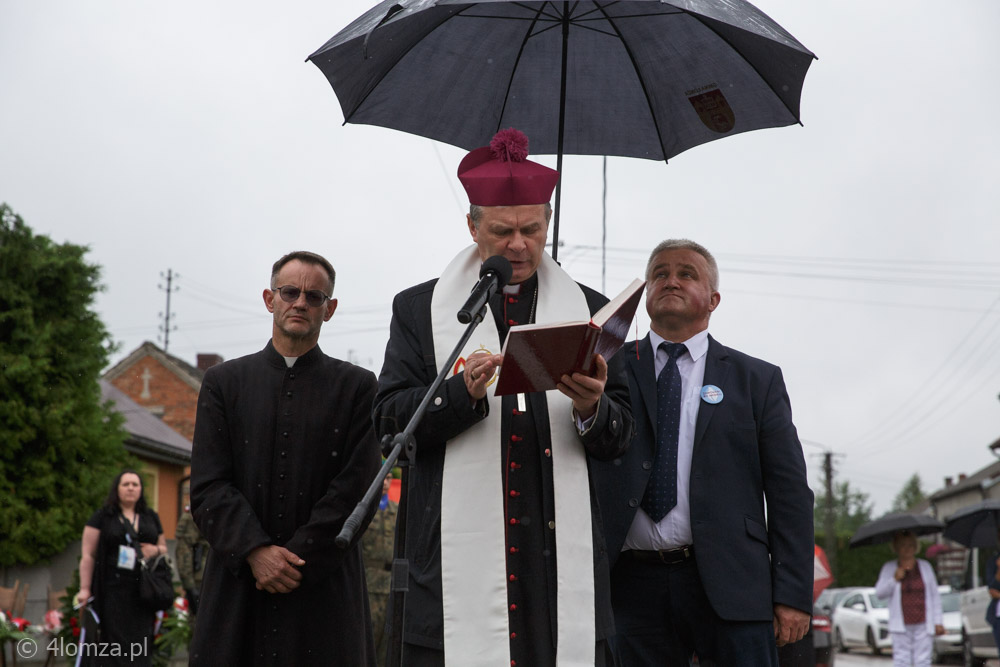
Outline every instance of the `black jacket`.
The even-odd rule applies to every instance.
[[[198,402],[192,461],[192,511],[197,525],[212,547],[205,571],[196,630],[190,651],[192,665],[285,665],[332,664],[352,667],[375,664],[360,546],[356,540],[346,551],[336,547],[333,540],[375,476],[381,460],[369,417],[376,383],[373,373],[325,355],[317,347],[300,357],[290,370],[270,342],[263,351],[213,367],[206,372]],[[288,594],[273,594],[257,590],[246,556],[257,546],[282,545],[305,560],[301,586]]]
[[[417,464],[409,478],[412,505],[407,512],[407,553],[410,576],[403,635],[406,642],[436,648],[443,647],[440,534],[441,492],[445,443],[485,417],[471,406],[463,378],[459,373],[445,381],[430,404],[429,410],[415,433],[417,444]],[[394,298],[392,323],[376,397],[374,419],[378,436],[402,431],[437,373],[430,310],[435,280],[405,290]],[[596,459],[610,459],[622,454],[630,443],[633,429],[621,352],[609,360],[609,379],[593,426],[581,439],[591,467]],[[600,640],[613,634],[613,618],[610,606],[609,573],[599,512],[591,484],[592,520],[594,543],[596,638]],[[550,440],[547,407],[544,392],[527,395],[539,441]],[[541,513],[550,516],[553,493],[551,471],[548,467],[540,490]],[[608,302],[604,296],[582,285],[591,314]],[[551,611],[555,609],[554,571],[548,579],[552,584],[547,592]],[[556,636],[554,612],[550,614],[552,637]],[[505,414],[495,418],[510,418]]]

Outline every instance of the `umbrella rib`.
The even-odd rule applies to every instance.
[[[623,36],[616,23],[614,18],[608,15],[604,6],[597,2],[595,4],[605,17],[614,30],[616,35],[620,39],[625,50],[632,64],[648,106],[650,114],[664,158],[667,163],[667,151],[664,145],[663,136],[659,123],[652,106],[648,88],[640,70],[634,54]]]
[[[514,21],[525,21],[536,22],[542,20],[537,17],[493,15],[485,14],[476,14],[472,15],[456,15],[456,18],[481,19],[492,19]],[[560,24],[561,20],[545,13],[545,18],[550,22],[557,24]]]
[[[717,31],[700,16],[692,13],[684,12],[699,22],[728,45],[734,53],[738,54],[741,59],[752,69],[781,102],[790,113],[797,123],[802,124],[797,114],[792,111],[782,97],[770,82],[763,76],[758,68],[744,56],[742,52],[731,42]],[[813,55],[814,60],[817,57]]]
[[[642,18],[649,17],[660,17],[684,13],[679,11],[673,11],[671,12],[654,12],[635,14],[630,14],[616,15],[614,19]],[[603,16],[599,16],[597,17],[574,20],[574,23],[581,23],[587,21],[603,21],[607,19]]]
[[[526,4],[518,2],[514,2],[513,5],[521,8],[531,13],[536,13],[536,20],[539,14],[556,21],[561,21],[558,11],[553,7],[554,14],[551,14],[544,11],[546,6],[550,4],[549,2],[545,2],[540,9],[535,9]]]
[[[503,100],[503,105],[499,114],[497,126],[494,132],[498,132],[501,128],[514,78],[517,72],[519,64],[528,40],[533,37],[533,29],[543,12],[545,7],[550,3],[546,2],[536,11],[536,15],[531,24],[526,32],[519,48],[517,56],[514,62],[504,95]]]

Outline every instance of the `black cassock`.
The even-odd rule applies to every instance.
[[[197,525],[212,547],[203,581],[195,635],[190,648],[191,665],[339,665],[354,667],[375,664],[361,552],[357,539],[346,551],[335,547],[334,538],[378,471],[380,456],[370,417],[376,385],[373,373],[324,354],[316,346],[289,368],[270,342],[263,351],[210,368],[205,375],[198,404],[192,461],[191,506]],[[273,544],[283,546],[305,560],[300,587],[285,595],[258,591],[246,557],[255,547]]]
[[[501,447],[504,468],[495,472],[502,476],[506,505],[505,522],[517,518],[517,527],[507,530],[508,574],[517,578],[508,587],[512,663],[534,667],[554,665],[556,636],[556,568],[554,498],[547,404],[544,392],[526,395],[526,412],[519,411],[515,395],[502,397],[501,418],[501,442],[491,445]],[[471,405],[461,373],[444,381],[416,433],[417,463],[409,477],[411,506],[407,514],[407,551],[410,579],[405,605],[404,643],[441,651],[443,647],[440,530],[442,480],[445,443],[485,417]],[[376,429],[379,435],[401,431],[437,373],[429,307],[436,280],[403,291],[394,299],[392,324],[375,404]],[[593,427],[580,439],[589,457],[607,461],[621,455],[630,444],[633,428],[624,360],[620,351],[609,362],[609,377]],[[596,639],[600,642],[613,633],[607,561],[599,512],[591,486],[595,581]],[[537,276],[524,282],[517,296],[494,295],[490,305],[502,341],[511,325],[529,322]],[[608,301],[603,295],[581,285],[592,314]],[[421,659],[408,658],[404,651],[404,664],[439,664],[440,656],[421,652]],[[517,465],[517,474],[504,474],[512,462]],[[599,644],[598,665],[604,650]]]

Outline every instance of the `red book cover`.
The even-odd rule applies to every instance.
[[[524,393],[554,389],[562,376],[578,372],[590,374],[595,354],[600,354],[607,360],[618,351],[628,334],[628,330],[646,282],[636,279],[621,293],[597,312],[590,321],[519,325],[510,329],[502,351],[503,360],[501,365],[496,395]]]

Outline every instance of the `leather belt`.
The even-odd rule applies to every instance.
[[[663,550],[626,550],[621,555],[631,554],[631,557],[637,560],[645,562],[656,562],[670,565],[685,562],[693,557],[693,545],[684,545],[684,546]]]

